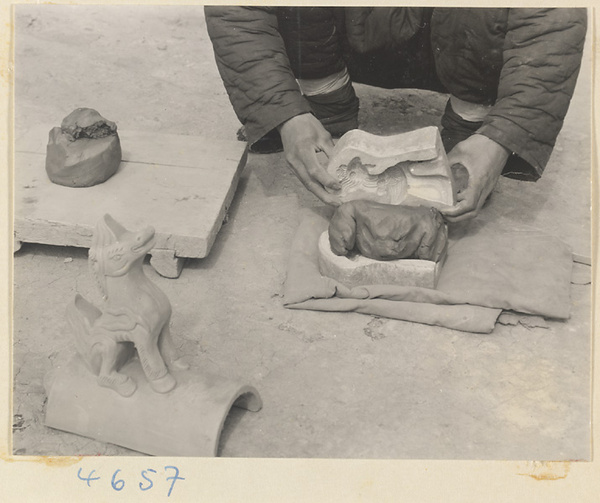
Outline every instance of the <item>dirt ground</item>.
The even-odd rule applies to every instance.
[[[174,309],[172,332],[194,367],[247,381],[260,391],[265,407],[257,414],[233,409],[224,428],[219,455],[234,457],[581,460],[590,458],[590,268],[575,263],[571,319],[565,322],[548,320],[546,327],[498,325],[490,335],[480,335],[357,314],[326,313],[284,310],[282,296],[290,242],[299,223],[300,209],[320,206],[287,168],[281,154],[250,155],[226,223],[207,259],[190,261],[176,281],[162,278],[146,263],[146,273],[168,294]],[[96,109],[124,130],[143,130],[235,140],[238,124],[218,75],[200,7],[83,6],[21,5],[16,7],[16,51],[15,126],[17,137],[38,123],[58,123],[74,108],[84,106]],[[25,243],[14,259],[14,362],[13,451],[25,455],[138,455],[128,449],[44,427],[44,375],[71,359],[74,351],[62,313],[77,292],[91,299],[99,298],[87,267],[87,250]],[[557,235],[581,255],[590,256],[590,66],[589,47],[569,114],[543,178],[535,184],[502,179],[481,218],[518,228],[527,226]],[[447,96],[414,90],[380,90],[357,85],[361,106],[360,127],[371,132],[388,134],[439,124]]]

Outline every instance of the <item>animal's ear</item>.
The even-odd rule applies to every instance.
[[[116,238],[115,234],[109,226],[106,220],[106,216],[110,218],[107,214],[99,220],[98,220],[93,236],[89,254],[93,257],[96,257],[100,250],[107,245],[115,242]]]
[[[124,227],[120,224],[109,214],[105,214],[102,220],[105,224],[107,228],[113,235],[116,240],[119,240],[122,235],[128,232]]]

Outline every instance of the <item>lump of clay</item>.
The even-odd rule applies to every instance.
[[[60,127],[55,127],[50,131],[46,159],[46,171],[51,181],[57,184],[72,187],[88,187],[104,182],[116,172],[120,164],[122,153],[116,124],[103,118],[97,111],[87,108],[78,108],[66,117],[62,122]]]
[[[447,243],[447,227],[439,211],[432,207],[392,205],[365,200],[358,200],[345,203],[338,207],[329,225],[329,237],[331,249],[337,256],[347,256],[356,251],[365,257],[377,260],[418,259],[436,262],[443,256]]]

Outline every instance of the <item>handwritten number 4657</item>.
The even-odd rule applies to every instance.
[[[144,481],[138,483],[140,491],[146,491],[152,488],[154,484],[149,473],[156,474],[156,470],[152,469],[148,469],[146,470],[142,470],[141,475]],[[185,478],[179,476],[179,469],[174,466],[165,466],[165,472],[168,470],[173,470],[173,475],[166,477],[166,480],[171,482],[167,496],[170,496],[176,481],[179,480],[185,480]],[[118,478],[118,474],[122,470],[118,469],[113,473],[111,480],[111,486],[116,491],[121,491],[125,486],[125,480]],[[92,470],[86,478],[81,475],[81,468],[79,468],[77,475],[79,479],[86,482],[89,488],[91,486],[90,482],[100,480],[100,476],[94,477],[95,470]]]

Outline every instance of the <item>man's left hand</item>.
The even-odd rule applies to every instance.
[[[465,188],[458,187],[457,202],[452,208],[440,210],[448,222],[458,222],[476,217],[484,204],[487,198],[494,188],[510,154],[509,150],[484,135],[476,134],[457,144],[448,155],[449,166],[462,165],[468,173],[468,182]]]

